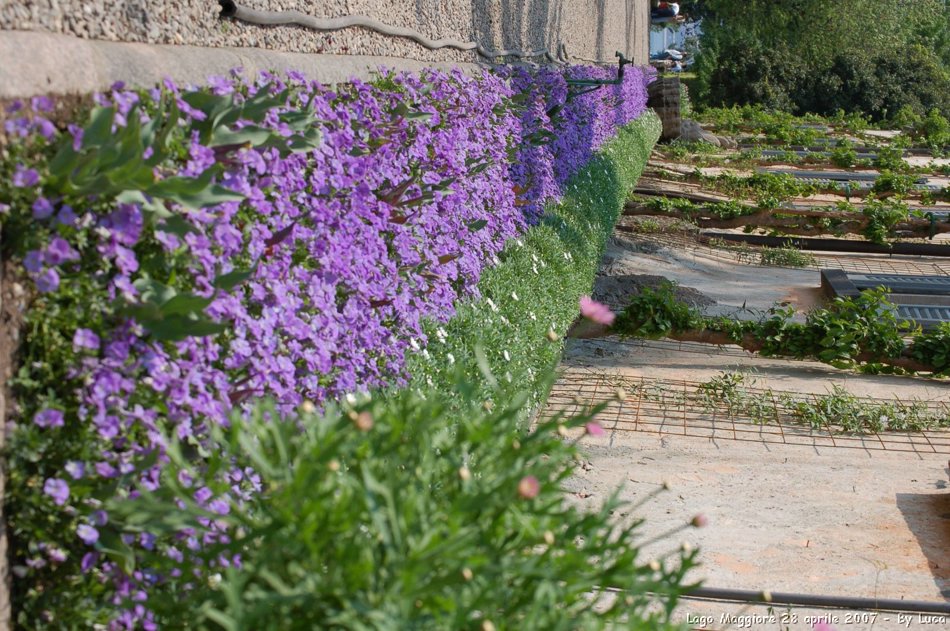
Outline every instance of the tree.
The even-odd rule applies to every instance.
[[[895,115],[904,105],[923,115],[932,107],[950,113],[950,77],[942,60],[950,55],[950,8],[941,0],[840,0],[832,4],[815,0],[766,1],[696,0],[691,5],[704,16],[700,55],[697,64],[699,102],[711,105],[756,103],[772,108],[829,114],[841,109],[850,112],[859,111],[877,119]]]

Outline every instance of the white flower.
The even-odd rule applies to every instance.
[[[455,362],[455,358],[453,354],[452,353],[448,353],[446,357],[447,361],[449,365],[453,365]]]
[[[523,242],[520,239],[517,238],[516,237],[515,242],[519,248],[524,246]]]
[[[538,263],[539,261],[538,257],[533,253],[532,252],[531,256],[534,263]]]
[[[503,356],[506,361],[510,361],[510,356],[507,350],[504,350],[503,352]]]
[[[429,353],[427,349],[423,349],[421,352],[421,354],[426,360],[430,360],[431,358]]]
[[[511,296],[515,301],[519,301],[519,299],[516,293],[516,292],[512,291]]]
[[[529,317],[532,321],[536,321],[537,320],[536,316],[534,312],[529,312]]]
[[[436,333],[437,338],[442,342],[445,342],[447,338],[447,333],[442,327],[438,327]]]
[[[536,265],[532,265],[532,270],[537,276],[539,273],[539,272]]]
[[[489,306],[492,310],[494,312],[498,312],[499,310],[495,303],[489,298],[487,298],[486,301]]]
[[[413,350],[418,352],[420,349],[420,347],[418,343],[415,338],[410,338],[410,345]]]

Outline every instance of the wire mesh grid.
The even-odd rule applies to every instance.
[[[719,390],[709,382],[657,379],[596,371],[567,370],[553,387],[541,418],[550,418],[558,414],[570,415],[588,412],[598,405],[606,404],[597,418],[606,431],[633,432],[724,440],[834,448],[854,448],[870,451],[911,452],[919,455],[950,454],[950,430],[936,429],[903,432],[870,430],[866,433],[850,433],[833,424],[808,424],[798,410],[799,404],[809,409],[822,409],[825,395],[803,394],[744,386]],[[950,403],[937,401],[903,401],[854,397],[854,401],[868,409],[916,410],[918,415],[945,421],[950,418]]]
[[[950,275],[950,260],[931,257],[914,257],[867,254],[863,255],[840,255],[811,252],[814,263],[806,266],[815,269],[839,269],[850,272],[918,275]],[[751,246],[733,245],[722,247],[715,247],[700,243],[695,235],[686,233],[642,233],[633,237],[625,235],[626,239],[649,243],[682,251],[686,251],[721,260],[748,265],[759,264],[762,249]]]
[[[572,340],[572,344],[581,344],[592,346],[594,354],[599,356],[610,355],[626,355],[646,352],[653,356],[664,353],[680,352],[701,354],[706,356],[731,357],[754,360],[762,357],[749,352],[737,345],[726,345],[718,346],[700,342],[690,342],[665,339],[627,338],[614,335],[609,335],[602,338],[578,340]],[[617,301],[608,301],[604,303],[616,310],[621,310],[626,306]],[[793,358],[782,357],[782,362],[804,362],[809,360],[800,360]],[[568,362],[570,359],[570,347],[568,347]]]

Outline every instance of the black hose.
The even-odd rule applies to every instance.
[[[800,594],[705,587],[698,587],[684,594],[682,598],[779,605],[792,605],[822,608],[942,614],[950,614],[950,602],[941,602],[877,598]]]

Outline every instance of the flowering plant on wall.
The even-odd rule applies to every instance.
[[[51,105],[40,97],[6,125],[14,140],[0,166],[4,256],[18,258],[35,291],[26,318],[20,369],[13,382],[19,410],[11,457],[11,523],[24,598],[56,603],[55,586],[90,571],[109,578],[115,603],[125,603],[149,581],[135,567],[136,550],[153,545],[151,536],[131,536],[113,529],[102,501],[158,487],[167,432],[201,452],[210,428],[227,422],[232,410],[260,397],[270,397],[284,414],[308,400],[322,403],[347,393],[402,383],[406,351],[425,342],[423,320],[449,320],[459,299],[477,294],[480,274],[507,242],[541,219],[545,201],[556,199],[569,176],[619,127],[644,110],[646,75],[629,71],[627,83],[571,101],[552,121],[547,113],[567,92],[562,71],[521,69],[472,77],[459,73],[383,74],[373,83],[354,82],[332,88],[307,81],[301,75],[213,78],[204,89],[183,89],[169,81],[149,91],[116,88],[99,96],[87,122],[60,132],[44,115]],[[237,471],[244,492],[253,492],[253,472]],[[129,605],[123,615],[129,621],[147,619],[147,613]],[[234,499],[206,497],[198,488],[194,499],[203,505]],[[596,68],[568,71],[598,75]]]

